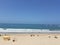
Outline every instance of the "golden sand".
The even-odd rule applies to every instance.
[[[1,35],[0,38],[0,45],[60,45],[60,34],[10,34],[6,35]]]

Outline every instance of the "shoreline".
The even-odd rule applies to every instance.
[[[60,32],[0,32],[0,34],[60,34]]]

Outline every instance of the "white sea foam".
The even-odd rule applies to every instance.
[[[50,30],[46,29],[6,29],[0,28],[0,32],[41,32],[43,31],[46,32]]]
[[[48,29],[6,29],[0,28],[0,32],[60,32],[60,31],[51,31]]]
[[[0,28],[0,32],[4,32],[2,33],[7,32],[5,33],[9,32],[7,33],[12,32],[19,32],[17,33],[22,32],[43,32],[47,33],[51,32],[49,33],[53,32],[56,33],[60,33],[60,31],[51,31],[48,29],[12,29],[10,28],[6,29]]]

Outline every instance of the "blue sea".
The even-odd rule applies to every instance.
[[[11,28],[16,29],[43,29],[56,30],[60,30],[60,24],[16,24],[4,23],[0,23],[0,28],[6,29],[10,28],[13,29]]]

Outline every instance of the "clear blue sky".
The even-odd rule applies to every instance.
[[[0,23],[31,23],[34,24],[32,23],[37,24],[60,24],[60,0],[0,0]]]

